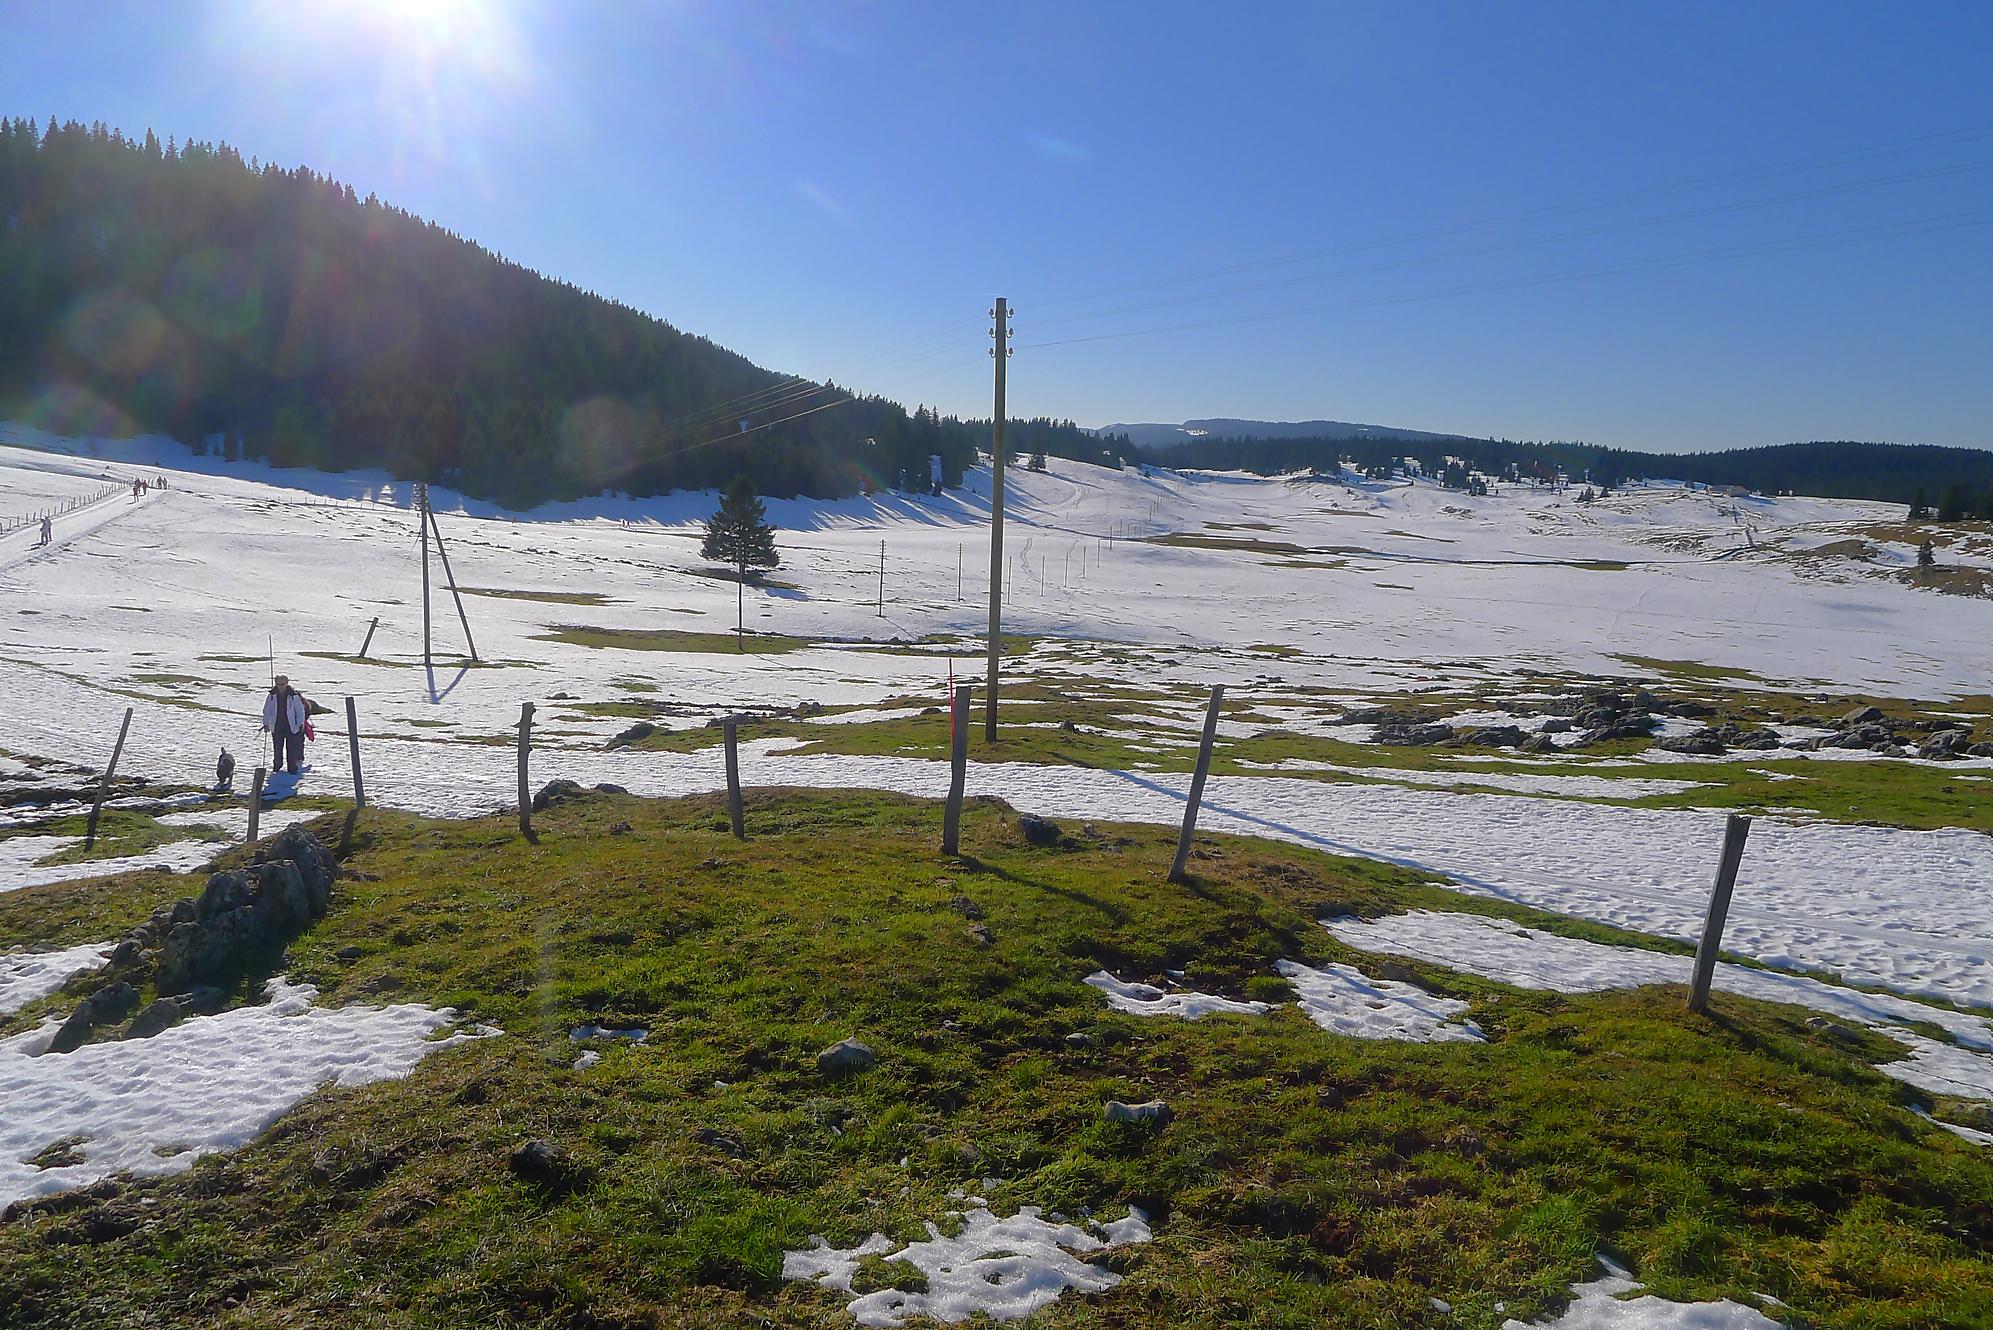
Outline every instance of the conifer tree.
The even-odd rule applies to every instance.
[[[1926,569],[1935,565],[1935,554],[1932,540],[1927,536],[1918,547],[1917,556],[1917,563],[1920,569]]]
[[[1962,484],[1954,483],[1947,486],[1941,496],[1936,519],[1942,522],[1954,522],[1964,519],[1968,514],[1970,502],[1967,490]]]
[[[1044,472],[1047,467],[1047,458],[1042,444],[1031,453],[1028,462],[1028,470],[1035,472]]]
[[[1908,510],[1907,521],[1921,521],[1928,520],[1930,515],[1925,490],[1921,487],[1917,487]]]
[[[750,567],[763,568],[779,566],[779,556],[774,545],[774,527],[766,521],[765,507],[756,494],[752,481],[744,475],[736,478],[723,495],[720,506],[707,523],[700,557],[716,562],[730,564],[737,569],[737,649],[744,649],[744,588]]]

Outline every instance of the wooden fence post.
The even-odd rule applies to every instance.
[[[133,708],[127,706],[111,758],[101,783],[89,817],[86,833],[86,849],[93,847],[101,809],[111,784],[133,714]]]
[[[945,808],[942,849],[943,855],[954,856],[959,852],[959,824],[965,785],[970,709],[970,689],[968,685],[958,685],[953,695],[951,713],[951,767],[949,791]]]
[[[1710,988],[1734,885],[1751,823],[1750,817],[1732,813],[1727,819],[1723,847],[1703,932],[1696,951],[1688,1009],[1698,1014],[1707,1014]]]
[[[373,617],[359,653],[359,659],[363,660],[367,659],[371,641],[379,624],[378,616]]]
[[[529,766],[530,736],[534,704],[528,701],[522,704],[519,726],[517,767],[518,771],[519,821],[522,834],[531,840],[533,835],[531,820],[532,807],[529,786]]]
[[[738,839],[744,839],[744,813],[739,771],[737,740],[737,718],[730,716],[724,720],[723,727],[726,775],[728,791],[728,807],[732,833]]]
[[[346,696],[345,704],[349,735],[349,747],[356,808],[365,809],[365,804],[360,753],[360,744],[356,714],[355,698]]]
[[[255,769],[250,796],[246,843],[253,843],[257,840],[261,806],[265,781],[267,773],[266,768],[260,766]]]
[[[1184,883],[1187,879],[1186,869],[1202,795],[1207,776],[1223,692],[1223,685],[1213,685],[1198,757],[1188,798],[1177,850],[1168,880],[1173,883]]]

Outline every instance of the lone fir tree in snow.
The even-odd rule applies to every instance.
[[[1917,564],[1920,570],[1930,568],[1936,564],[1933,541],[1927,537],[1920,544],[1917,551]]]
[[[1027,465],[1029,470],[1033,472],[1044,472],[1047,467],[1047,460],[1045,451],[1041,447],[1036,449],[1030,454]]]
[[[744,586],[750,568],[767,568],[779,566],[779,556],[774,545],[774,528],[766,519],[765,509],[749,479],[742,475],[732,483],[723,496],[719,508],[707,522],[700,555],[705,559],[734,566],[738,575],[737,602],[737,647],[744,649]]]
[[[1907,516],[1908,521],[1923,521],[1929,519],[1930,513],[1924,489],[1920,487],[1915,491]]]

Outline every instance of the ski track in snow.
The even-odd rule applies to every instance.
[[[255,729],[271,661],[329,707],[303,789],[343,797],[350,788],[340,697],[359,699],[369,800],[426,814],[466,816],[509,806],[517,784],[511,746],[478,741],[509,735],[523,699],[538,702],[533,783],[564,777],[666,796],[720,788],[721,755],[601,751],[628,718],[585,714],[579,702],[653,700],[676,727],[730,711],[927,697],[943,705],[952,652],[960,679],[980,676],[975,644],[900,655],[819,645],[781,655],[580,649],[537,639],[558,624],[729,631],[735,589],[697,572],[695,529],[713,501],[700,493],[551,505],[521,522],[435,489],[457,576],[468,586],[610,597],[603,605],[466,596],[487,669],[420,665],[419,578],[407,488],[377,474],[324,475],[199,459],[160,439],[85,444],[0,425],[0,475],[88,489],[105,473],[172,469],[171,488],[58,519],[56,548],[34,551],[30,532],[0,538],[0,597],[17,612],[0,619],[0,750],[100,765],[131,690],[160,700],[139,705],[120,770],[204,788],[223,744],[248,768],[267,747]],[[1423,486],[1309,485],[1228,476],[1115,473],[1054,460],[1049,474],[1016,473],[1008,516],[1024,561],[1013,565],[1006,628],[1059,638],[1013,663],[1017,679],[1192,687],[1224,680],[1236,697],[1485,684],[1536,669],[1626,674],[1618,653],[1687,661],[1892,695],[1938,696],[1993,691],[1982,643],[1993,636],[1993,603],[1952,597],[1938,616],[1919,592],[1876,577],[1822,584],[1767,558],[1712,558],[1736,545],[1735,508],[1767,531],[1813,532],[1897,514],[1883,505],[1797,499],[1737,501],[1660,486],[1589,506],[1526,490],[1480,501]],[[1369,856],[1452,878],[1460,888],[1671,938],[1698,932],[1721,837],[1721,812],[1616,808],[1568,799],[1322,782],[1271,774],[1212,778],[1199,826]],[[1760,962],[1993,1007],[1993,837],[1763,818],[1752,832],[1725,945]],[[943,497],[768,502],[792,590],[755,590],[749,626],[822,639],[980,632],[984,588],[973,556],[958,600],[956,558],[983,550],[987,476]],[[972,763],[968,788],[1056,818],[1178,822],[1187,776]],[[785,755],[786,740],[743,745],[746,782],[942,794],[946,766],[912,758]],[[1160,531],[1266,521],[1266,539],[1362,548],[1331,576],[1258,551],[1189,549],[1106,538],[1153,520]],[[0,840],[0,892],[53,878],[20,862],[31,849]],[[1490,780],[1525,792],[1594,793],[1589,778]],[[168,846],[157,855],[67,869],[63,877],[183,860]],[[877,540],[888,539],[887,616],[876,614]],[[435,613],[440,652],[461,637],[446,595]],[[373,664],[347,660],[378,615]],[[1297,648],[1302,658],[1243,651],[1259,641]],[[1620,571],[1584,569],[1585,560],[1627,561]],[[1194,725],[1197,706],[1165,708]]]

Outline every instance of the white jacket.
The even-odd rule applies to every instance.
[[[308,715],[304,697],[293,688],[289,693],[286,703],[286,729],[291,733],[302,734]],[[277,695],[273,692],[266,695],[262,724],[265,729],[274,729],[277,721]]]

